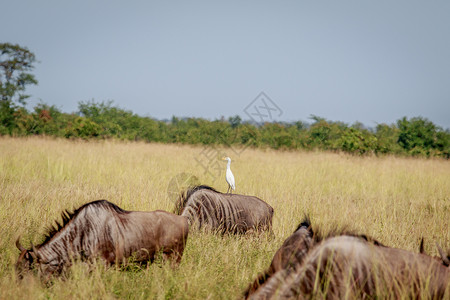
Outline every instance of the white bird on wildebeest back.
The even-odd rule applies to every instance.
[[[228,193],[232,193],[232,189],[234,192],[235,188],[235,181],[234,176],[230,168],[231,162],[231,161],[230,157],[225,157],[221,159],[227,161],[226,180],[229,186],[227,192]]]

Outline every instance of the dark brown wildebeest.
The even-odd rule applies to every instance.
[[[16,267],[19,274],[35,266],[44,278],[52,274],[59,274],[66,267],[70,266],[73,260],[85,260],[97,258],[102,258],[109,264],[125,262],[129,258],[133,258],[135,262],[143,263],[152,262],[156,253],[161,253],[163,258],[168,258],[177,264],[181,259],[188,235],[188,223],[186,218],[163,211],[144,212],[123,210],[114,204],[104,200],[99,200],[83,205],[72,213],[66,211],[62,214],[63,222],[52,229],[47,235],[45,241],[41,244],[28,250],[21,246],[18,238],[16,245],[21,252]]]
[[[271,231],[272,226],[273,208],[265,202],[256,197],[236,194],[223,194],[208,186],[200,185],[189,189],[179,197],[174,210],[176,214],[187,217],[191,225],[197,223],[199,227],[205,227],[217,232],[239,234],[257,231]]]
[[[275,263],[276,271],[271,273],[272,265],[261,282],[256,282],[248,288],[245,297],[251,299],[297,299],[324,298],[331,299],[354,298],[398,298],[402,296],[410,298],[442,298],[450,292],[450,270],[443,262],[424,254],[384,246],[379,243],[364,236],[342,233],[334,233],[330,236],[323,238],[318,235],[313,236],[312,230],[307,234],[298,235],[298,231],[306,230],[304,226],[299,228],[283,245],[291,239],[291,243],[293,252],[289,256],[289,250],[285,251],[284,257],[290,257],[290,264],[284,265]],[[294,242],[291,238],[296,235],[300,240]]]

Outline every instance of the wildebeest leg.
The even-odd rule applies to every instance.
[[[275,239],[275,235],[272,229],[272,227],[270,227],[269,231],[269,235],[268,240],[270,241]]]
[[[101,252],[101,257],[108,263],[112,265],[112,264],[116,263],[116,258],[115,249],[114,245],[110,242],[108,242],[102,247]]]
[[[258,226],[258,232],[262,233],[267,234],[268,240],[273,240],[275,237],[275,235],[272,228],[271,224],[265,224],[261,226]]]
[[[255,234],[255,230],[253,228],[251,228],[249,229],[245,232],[246,237],[247,236],[251,236]]]
[[[170,261],[170,264],[172,268],[177,267],[179,264],[181,260],[182,255],[182,251],[181,253],[175,250],[171,250],[171,251],[164,252],[162,253],[162,257],[164,261]]]

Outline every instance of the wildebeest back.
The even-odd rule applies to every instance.
[[[224,194],[219,192],[208,186],[198,186],[188,190],[185,195],[182,195],[176,204],[175,211],[179,214],[188,218],[190,223],[192,224],[197,222],[199,227],[206,226],[212,229],[225,233],[245,233],[252,230],[257,231],[271,230],[273,212],[273,208],[265,202],[256,197],[236,194]]]

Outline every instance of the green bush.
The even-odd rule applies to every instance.
[[[82,138],[89,138],[98,137],[100,134],[101,128],[98,124],[87,118],[81,117],[77,117],[74,121],[69,123],[67,128],[66,129],[65,136],[69,138],[71,137]]]
[[[355,154],[359,154],[374,153],[376,150],[377,138],[371,134],[366,130],[360,130],[353,128],[346,128],[341,135],[337,142],[337,148],[343,151]]]
[[[399,130],[398,143],[402,148],[412,155],[422,155],[426,156],[435,155],[448,157],[450,148],[450,134],[435,125],[430,121],[425,118],[419,117],[412,118],[409,120],[405,117],[404,117],[396,122]]]

